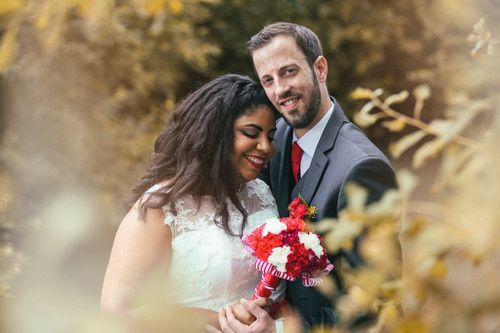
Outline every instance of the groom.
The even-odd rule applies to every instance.
[[[247,42],[247,49],[251,56],[256,73],[270,100],[283,117],[278,123],[275,137],[276,153],[261,178],[268,183],[276,199],[280,216],[288,216],[287,208],[292,199],[300,195],[308,204],[317,207],[316,220],[338,216],[339,211],[346,207],[345,185],[352,181],[368,189],[370,202],[380,199],[384,192],[397,186],[395,176],[387,158],[361,131],[346,118],[339,103],[329,95],[327,87],[328,63],[322,52],[321,44],[316,34],[306,27],[291,23],[279,22],[265,27]],[[331,301],[313,288],[307,288],[298,280],[294,282],[287,282],[286,297],[290,304],[300,315],[306,327],[321,325],[330,326],[336,323]],[[345,291],[341,275],[341,257],[352,266],[357,267],[363,263],[356,245],[352,251],[337,253],[330,258],[336,267],[332,272],[339,293]],[[225,319],[226,331],[243,331],[238,321],[231,315]],[[261,312],[257,319],[260,328],[271,322]],[[244,331],[258,332],[246,326]],[[268,327],[264,331],[273,329]]]

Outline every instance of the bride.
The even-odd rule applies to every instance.
[[[277,216],[276,204],[267,185],[256,177],[266,165],[274,152],[273,136],[275,129],[276,113],[260,85],[247,77],[229,73],[209,82],[185,98],[176,108],[166,126],[156,140],[150,164],[141,180],[135,186],[127,205],[129,209],[116,233],[102,289],[101,306],[103,312],[127,316],[133,309],[133,300],[147,275],[167,261],[169,264],[169,277],[176,295],[175,302],[201,314],[210,325],[218,326],[217,309],[237,303],[242,298],[250,298],[261,276],[253,266],[253,259],[245,250],[241,241],[241,236],[252,231],[268,218]],[[277,299],[283,295],[279,289],[271,298]]]

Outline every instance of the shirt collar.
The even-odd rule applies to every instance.
[[[298,144],[303,151],[312,158],[319,142],[323,132],[330,118],[333,113],[334,105],[333,100],[330,107],[327,112],[320,120],[317,124],[303,135],[299,140],[294,131],[293,136],[292,143],[298,141]]]

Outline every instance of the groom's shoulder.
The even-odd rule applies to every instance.
[[[287,122],[282,117],[277,120],[276,125],[277,130],[276,133],[277,135],[284,134],[285,131],[288,126]]]
[[[287,129],[289,126],[287,122],[282,118],[279,118],[276,124],[276,131],[274,136],[274,140],[277,151],[278,152],[279,152],[284,149],[286,142],[286,137]]]
[[[345,149],[346,155],[350,156],[355,159],[363,157],[375,157],[383,159],[387,163],[389,162],[384,153],[368,138],[364,132],[351,122],[346,122],[342,127],[336,141],[336,151]]]

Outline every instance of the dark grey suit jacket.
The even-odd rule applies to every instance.
[[[271,160],[267,169],[261,174],[261,178],[268,183],[277,202],[280,217],[288,216],[288,206],[292,199],[301,195],[308,204],[317,207],[316,221],[329,217],[337,217],[339,211],[346,207],[345,185],[352,181],[357,183],[369,190],[369,202],[378,201],[386,190],[396,187],[395,175],[388,160],[380,150],[367,138],[363,132],[347,119],[338,102],[332,98],[335,104],[333,113],[322,135],[313,157],[310,167],[295,186],[291,173],[291,161],[292,129],[282,118],[278,122],[275,137],[276,153]],[[332,308],[332,300],[326,298],[313,288],[307,288],[303,286],[301,281],[288,282],[286,295],[289,302],[302,316],[306,326],[317,325],[332,325],[335,321],[335,314]],[[340,269],[340,256],[353,266],[363,265],[355,245],[353,252],[332,254],[330,258],[337,267],[331,272],[341,293],[344,289]]]

